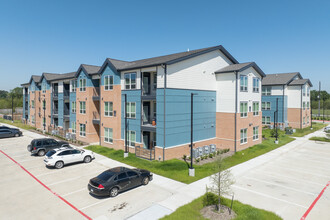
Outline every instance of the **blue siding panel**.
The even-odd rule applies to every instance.
[[[190,143],[190,139],[191,125],[190,121],[191,115],[191,93],[197,93],[194,98],[194,141],[198,141],[213,138],[215,137],[216,109],[216,92],[214,91],[187,90],[173,89],[166,89],[166,113],[165,117],[166,123],[165,125],[166,129],[166,143],[165,147],[177,146],[178,145]],[[164,104],[163,89],[157,89],[157,146],[164,146]]]
[[[287,98],[285,95],[284,97],[279,95],[280,96],[262,96],[262,102],[270,102],[271,104],[271,109],[269,110],[262,110],[262,115],[265,116],[269,116],[271,119],[272,124],[274,121],[274,113],[276,110],[276,101],[278,97],[278,122],[281,123],[285,123],[287,120]],[[283,106],[283,100],[284,102],[284,106]],[[283,107],[284,107],[284,109],[283,111]],[[284,122],[283,120],[284,117]]]
[[[116,71],[111,68],[107,65],[104,69],[104,70],[101,75],[101,84],[103,87],[104,83],[104,76],[105,76],[109,75],[114,77],[114,85],[120,85],[121,83],[120,74]]]
[[[94,87],[92,80],[83,70],[81,70],[77,78],[77,85],[78,89],[80,87],[80,83],[79,80],[82,79],[86,79],[86,87]]]
[[[127,130],[135,131],[136,133],[136,142],[142,143],[141,142],[141,90],[122,90],[122,94],[127,94],[127,102],[135,102],[136,104],[136,118],[134,119],[127,119],[128,128]],[[125,108],[124,101],[125,103],[124,96],[122,96],[121,113],[122,116],[121,121],[121,138],[124,139],[125,125],[125,117],[124,112]]]

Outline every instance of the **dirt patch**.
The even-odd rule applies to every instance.
[[[210,205],[212,206],[207,206],[205,207],[200,211],[203,216],[204,217],[213,220],[217,220],[219,219],[224,220],[228,220],[232,219],[236,217],[236,214],[232,209],[230,214],[229,211],[230,210],[228,207],[221,205],[221,210],[219,213],[216,209],[216,206],[214,205]]]

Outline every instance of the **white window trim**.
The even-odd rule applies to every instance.
[[[266,107],[264,108],[263,109],[261,105],[262,110],[267,110],[271,110],[271,102],[261,102],[266,104],[264,106]],[[269,103],[269,109],[267,107],[267,103]]]
[[[248,102],[244,101],[240,102],[240,117],[243,118],[247,118],[248,116]],[[241,112],[241,104],[246,104],[247,108],[247,111],[245,112]],[[246,116],[243,115],[242,117],[242,114],[246,114]]]
[[[135,112],[129,112],[127,111],[126,113],[126,117],[129,119],[136,119],[136,106],[136,102],[131,102],[127,102],[127,105],[132,105],[132,103],[134,103],[135,105]],[[135,117],[131,117],[132,113],[134,113],[135,115]],[[130,108],[126,107],[127,110],[129,109]]]
[[[71,122],[71,129],[72,133],[76,134],[76,122]],[[74,129],[73,127],[74,124]]]
[[[104,127],[104,142],[109,144],[113,144],[113,135],[113,129],[111,128]],[[106,135],[105,129],[109,129],[108,134],[110,134],[110,128],[112,131],[112,137],[110,138],[111,137],[106,137],[106,136],[105,133]],[[112,141],[106,141],[106,138],[108,138],[110,140],[112,140]]]
[[[242,136],[240,139],[240,144],[243,145],[248,143],[247,130],[247,128],[242,129],[240,131],[240,136],[242,131],[242,130],[246,130],[246,131],[245,135],[246,133],[245,138],[243,136],[243,140],[246,139],[246,140],[247,141],[242,143]]]
[[[260,102],[254,102],[253,101],[252,106],[253,116],[259,116]],[[256,112],[253,110],[255,109],[253,109],[255,104],[257,104],[258,103],[258,108]]]
[[[104,75],[104,91],[109,91],[113,90],[114,82],[114,77],[110,75],[106,75],[105,77]],[[107,85],[105,84],[106,80],[106,78],[110,78],[108,79],[109,84],[108,87],[109,87],[107,90]],[[110,80],[112,77],[112,83],[111,85]]]
[[[128,143],[128,146],[135,147],[136,145],[136,131],[128,130],[128,141],[127,139]],[[130,143],[132,143],[131,140],[131,135],[132,131],[135,135],[134,146]]]
[[[255,127],[253,127],[253,141],[259,140],[259,126],[257,126]],[[255,129],[256,128],[257,132],[257,139],[255,134],[255,132],[254,134]]]
[[[254,93],[259,93],[260,91],[260,79],[256,77],[253,77],[253,83],[252,87],[254,87],[252,89]],[[255,88],[255,84],[254,83],[256,79],[257,85]],[[256,89],[257,91],[254,90]]]
[[[240,75],[240,92],[248,92],[248,76],[246,75]],[[245,84],[242,90],[242,77],[245,78],[246,78],[247,85],[246,86],[245,88]]]
[[[126,90],[133,90],[137,89],[137,74],[136,72],[133,72],[129,73],[124,73],[124,88]],[[132,75],[135,74],[135,88],[132,88]],[[129,82],[130,83],[126,84],[126,78],[125,76],[128,75],[129,75]],[[129,88],[126,88],[126,85],[129,85]]]
[[[264,88],[265,90],[265,92],[262,91],[262,95],[265,96],[270,96],[271,94],[271,90],[272,90],[270,86],[264,86],[262,89]],[[269,92],[268,90],[269,88]]]
[[[86,92],[87,80],[85,78],[81,78],[80,80],[79,78],[79,91],[82,92]],[[86,82],[85,83],[85,85],[86,86],[82,87],[82,81]]]
[[[79,107],[79,112],[80,114],[84,114],[85,116],[86,112],[86,103],[87,102],[83,101],[78,102],[81,103],[79,105],[80,109]],[[82,111],[81,104],[83,103],[85,103],[84,113],[82,113]]]
[[[267,125],[271,124],[271,117],[269,116],[262,116],[262,118],[266,119],[264,121],[265,122],[262,122],[263,125]],[[269,122],[268,124],[266,118],[267,120],[267,118],[269,118]]]
[[[72,113],[76,113],[76,101],[72,101],[71,103],[72,107],[71,105],[71,111]]]
[[[86,137],[86,124],[79,124],[79,136],[82,137]],[[82,133],[81,126],[84,125],[85,125],[85,130],[83,134],[85,135],[82,135]]]
[[[109,101],[105,101],[104,103],[104,116],[107,117],[113,117],[114,113],[113,106],[113,102]],[[108,113],[108,115],[106,115],[106,109],[105,111],[106,107],[105,108],[106,103],[110,103],[109,104],[108,110],[110,109],[111,103],[112,105],[112,111],[108,111]],[[112,115],[109,114],[112,113]]]

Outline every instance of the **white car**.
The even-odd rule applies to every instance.
[[[330,132],[330,125],[329,125],[325,127],[324,130],[326,132]]]
[[[44,159],[44,163],[48,166],[52,166],[57,168],[58,169],[62,168],[64,165],[72,163],[81,162],[89,163],[90,162],[95,158],[94,154],[92,151],[80,149],[63,147],[56,149],[52,150],[47,153]]]

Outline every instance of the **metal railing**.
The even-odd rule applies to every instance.
[[[93,120],[100,120],[100,115],[97,111],[93,111]]]
[[[100,96],[100,88],[98,87],[94,87],[93,90],[93,96],[97,97]]]
[[[136,146],[135,149],[135,155],[138,157],[150,160],[154,160],[155,158],[155,148],[150,149],[142,148],[138,146]]]

